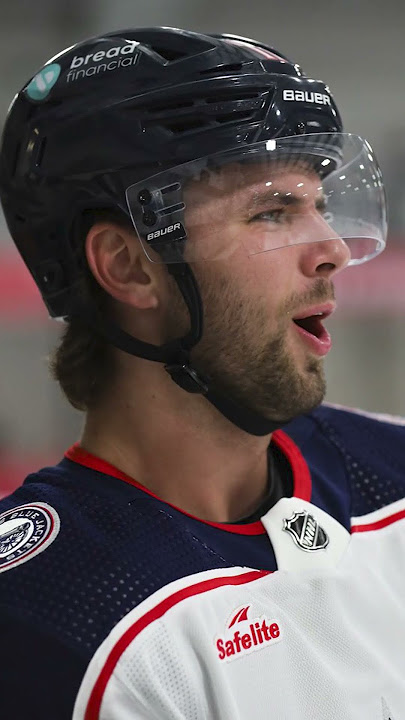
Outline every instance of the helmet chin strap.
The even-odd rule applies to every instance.
[[[197,369],[192,367],[190,359],[190,350],[200,341],[203,330],[203,310],[200,292],[193,272],[187,263],[175,263],[166,265],[176,281],[190,314],[191,326],[186,336],[170,341],[164,345],[158,346],[139,340],[127,333],[114,323],[96,316],[95,311],[85,310],[88,321],[114,346],[130,354],[150,360],[163,363],[166,370],[176,384],[188,392],[201,394],[225,417],[236,426],[248,433],[257,436],[264,436],[281,427],[284,423],[272,421],[249,409],[240,405],[211,386],[210,379],[202,375]]]

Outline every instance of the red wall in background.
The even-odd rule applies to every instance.
[[[403,247],[397,244],[390,247],[380,256],[372,262],[348,269],[337,276],[335,281],[339,312],[345,316],[352,316],[370,314],[391,315],[405,312],[405,242]],[[41,325],[47,321],[48,315],[38,291],[28,271],[13,248],[9,247],[0,252],[0,321],[4,327],[17,324],[23,333],[25,324],[32,329],[33,322]],[[0,452],[0,497],[6,495],[21,483],[28,473],[55,460],[42,456],[19,458],[5,455]]]
[[[33,318],[43,321],[47,318],[47,312],[43,304],[41,297],[31,276],[16,251],[11,248],[0,252],[0,321],[17,321],[30,323]]]
[[[48,457],[36,456],[27,456],[22,459],[12,455],[0,455],[0,499],[5,496],[13,492],[16,488],[22,484],[27,475],[51,463],[58,462],[58,460],[52,460]]]
[[[348,269],[336,277],[335,282],[340,310],[350,314],[377,313],[396,313],[405,311],[405,248],[397,244],[387,248],[379,257],[368,263]],[[14,249],[10,248],[0,253],[0,321],[29,323],[33,321],[44,322],[48,316],[39,293],[32,278]]]

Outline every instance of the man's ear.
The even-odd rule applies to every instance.
[[[159,303],[158,283],[159,267],[148,260],[135,233],[112,222],[100,222],[94,224],[88,232],[85,244],[86,258],[91,271],[98,283],[110,296],[123,303],[139,309],[152,309],[158,307]]]

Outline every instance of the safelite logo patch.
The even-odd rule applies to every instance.
[[[249,619],[250,605],[243,606],[234,611],[223,636],[218,636],[215,640],[219,661],[231,661],[237,658],[263,648],[269,645],[273,645],[280,641],[282,637],[279,623],[275,619],[270,619],[265,615]]]
[[[45,503],[37,502],[10,509],[0,515],[0,572],[7,570],[31,559],[44,550],[53,542],[59,533],[60,525],[59,516],[55,509]]]
[[[58,79],[61,71],[61,65],[54,63],[44,67],[40,72],[35,75],[25,90],[26,95],[31,99],[36,101],[40,101],[46,98]]]

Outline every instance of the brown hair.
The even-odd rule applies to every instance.
[[[53,378],[57,381],[70,404],[76,409],[86,411],[95,406],[100,398],[114,371],[114,361],[113,348],[102,335],[79,314],[69,318],[59,343],[49,358],[49,368]],[[85,215],[79,248],[84,272],[75,290],[82,302],[91,302],[101,314],[108,313],[111,307],[111,298],[99,285],[92,274],[85,259],[84,244],[87,233],[91,226],[98,222],[112,222],[127,229],[133,229],[130,219],[121,212],[113,209],[91,211]]]

